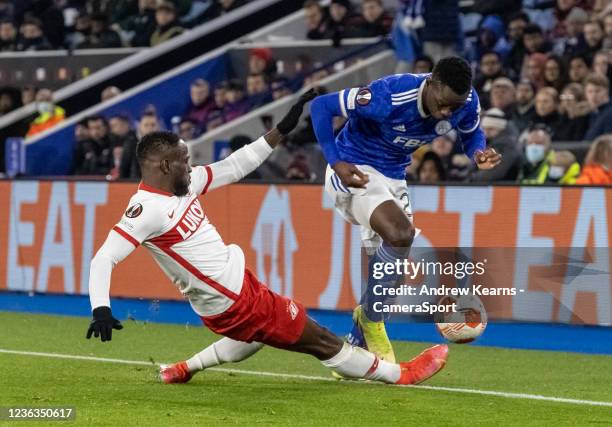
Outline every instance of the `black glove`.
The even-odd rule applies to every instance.
[[[305,104],[319,95],[319,88],[314,88],[309,90],[300,96],[297,102],[292,106],[287,114],[281,120],[276,126],[277,130],[283,135],[289,134],[297,125]]]
[[[123,329],[123,325],[118,320],[113,317],[110,307],[102,306],[93,310],[93,319],[90,324],[85,338],[90,339],[93,333],[95,338],[101,337],[102,342],[112,340],[112,330],[115,329],[119,330]]]

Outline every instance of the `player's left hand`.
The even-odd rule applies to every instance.
[[[305,104],[313,99],[320,94],[319,88],[312,88],[301,95],[296,103],[291,107],[289,111],[280,121],[276,126],[276,129],[283,135],[289,134],[297,125]]]
[[[482,151],[477,151],[474,157],[476,164],[479,169],[484,170],[492,169],[498,165],[501,161],[502,156],[498,153],[494,149],[489,147]]]
[[[110,307],[102,306],[103,307],[98,307],[93,310],[93,319],[90,324],[85,338],[90,339],[93,333],[95,338],[100,337],[102,342],[112,340],[112,329],[120,330],[124,328],[120,321],[113,317]]]

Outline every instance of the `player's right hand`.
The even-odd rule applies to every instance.
[[[93,319],[90,324],[85,338],[90,339],[93,333],[95,338],[100,337],[102,342],[112,340],[112,329],[120,330],[124,328],[120,321],[113,317],[110,307],[102,306],[103,307],[98,307],[93,310]]]
[[[353,164],[343,161],[339,161],[332,166],[332,168],[336,173],[340,179],[343,185],[349,187],[360,188],[364,188],[369,181],[368,175],[364,173],[360,170]]]

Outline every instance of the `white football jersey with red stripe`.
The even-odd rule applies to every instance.
[[[141,244],[150,251],[157,263],[177,287],[189,300],[194,310],[201,316],[209,316],[222,313],[237,299],[242,287],[245,267],[245,259],[242,250],[235,244],[226,245],[214,226],[210,223],[198,198],[208,190],[213,182],[213,172],[210,167],[194,167],[191,174],[191,182],[188,194],[180,197],[140,184],[137,193],[131,198],[127,209],[120,221],[113,229],[136,247]]]

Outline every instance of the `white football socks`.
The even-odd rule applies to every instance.
[[[239,362],[251,356],[263,347],[262,343],[256,342],[246,343],[225,337],[209,346],[186,361],[189,370],[193,373],[211,367],[231,362]]]
[[[400,365],[381,360],[372,353],[360,348],[345,343],[339,353],[334,356],[330,359],[322,361],[323,365],[333,370],[347,378],[375,380],[394,384],[400,379],[401,373]]]

